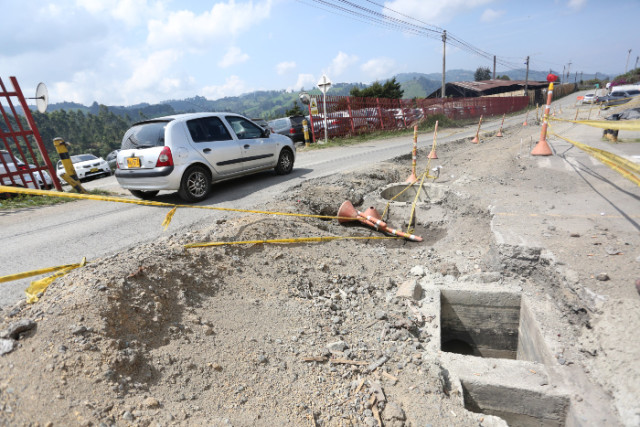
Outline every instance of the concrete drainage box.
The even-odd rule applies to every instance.
[[[574,425],[569,420],[575,419],[571,400],[558,378],[546,366],[554,363],[534,314],[520,292],[495,288],[479,290],[466,288],[439,289],[433,301],[440,313],[439,317],[440,345],[444,364],[451,376],[453,387],[461,392],[462,403],[468,411],[501,417],[511,426],[557,426]]]
[[[521,298],[520,294],[508,292],[479,292],[467,290],[441,290],[440,306],[441,312],[441,351],[484,357],[512,359],[518,359],[520,315],[521,311]]]

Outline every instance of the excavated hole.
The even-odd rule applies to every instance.
[[[494,292],[459,290],[441,290],[440,304],[441,308],[441,351],[479,357],[524,360],[542,362],[546,350],[542,346],[537,325],[528,309],[523,307],[521,294],[506,292]]]
[[[506,421],[510,426],[537,427],[560,427],[565,426],[570,404],[569,397],[562,395],[552,395],[541,393],[535,391],[461,380],[465,408],[472,412],[498,416]]]
[[[385,200],[393,200],[393,202],[404,203],[413,203],[415,199],[416,203],[440,203],[443,199],[446,192],[445,188],[439,185],[430,183],[426,183],[421,187],[417,184],[407,188],[408,183],[400,183],[398,184],[391,184],[383,189],[381,192],[381,197]],[[416,200],[416,195],[418,196]]]

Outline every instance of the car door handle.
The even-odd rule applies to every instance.
[[[250,147],[250,145],[249,144],[245,144],[244,147],[244,149],[249,149]]]
[[[211,151],[211,149],[210,148],[207,148],[203,149],[203,152],[206,153],[210,153]]]

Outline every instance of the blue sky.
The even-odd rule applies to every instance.
[[[40,80],[48,85],[51,102],[73,101],[88,105],[94,101],[109,105],[123,105],[183,98],[198,95],[213,99],[260,90],[270,90],[311,88],[325,72],[333,82],[374,82],[405,72],[442,72],[442,41],[410,35],[400,31],[352,19],[312,0],[8,0],[0,0],[3,19],[0,28],[0,76],[7,86],[9,76],[16,76],[25,94],[31,94]],[[634,23],[640,15],[640,1],[562,0],[517,1],[513,0],[350,0],[360,5],[387,14],[379,5],[441,28],[478,48],[495,55],[504,61],[523,68],[526,56],[531,56],[531,69],[541,70],[569,68],[571,72],[618,74],[624,71],[629,55],[629,68],[633,68],[640,51],[640,31]],[[492,61],[447,45],[447,69],[475,69],[480,66],[492,67]],[[497,73],[509,70],[503,66],[497,66]]]

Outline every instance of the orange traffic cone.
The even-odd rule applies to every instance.
[[[402,231],[390,228],[385,222],[371,215],[365,215],[364,213],[357,211],[350,201],[346,200],[341,206],[338,211],[338,221],[341,223],[357,220],[377,230],[380,229],[382,232],[405,238],[412,241],[421,242],[423,239],[419,236],[402,232]],[[368,209],[376,210],[372,207]]]
[[[503,116],[500,129],[499,130],[496,135],[496,137],[503,137],[502,130],[506,114],[503,114]]]
[[[482,122],[483,117],[481,114],[479,121],[478,128],[476,134],[476,135],[472,140],[471,142],[476,144],[479,143],[479,132]]]
[[[527,120],[528,116],[528,111],[529,113],[528,109],[525,116],[524,124],[523,122],[523,127],[528,126]]]
[[[436,152],[436,145],[438,126],[438,122],[440,121],[436,121],[434,131],[433,143],[431,152],[430,153],[427,157],[429,159],[438,159]]]

